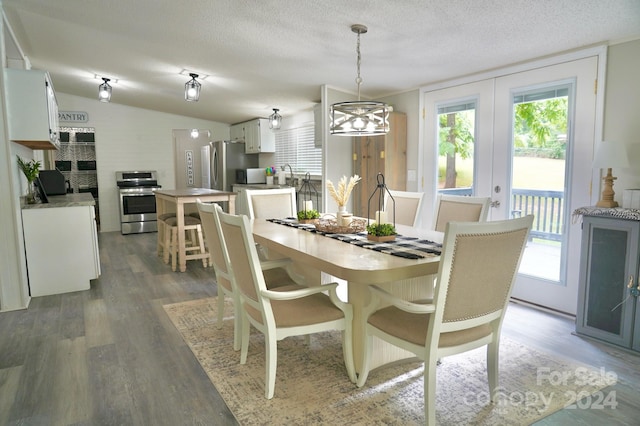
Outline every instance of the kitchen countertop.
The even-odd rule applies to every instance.
[[[66,207],[89,206],[95,206],[95,199],[91,193],[75,193],[66,195],[48,196],[48,203],[26,204],[22,204],[22,209],[31,209],[54,208]]]
[[[248,189],[273,189],[286,188],[291,186],[289,185],[267,184],[236,184],[238,183],[232,185],[236,187]]]

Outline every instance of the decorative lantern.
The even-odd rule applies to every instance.
[[[395,239],[395,219],[396,215],[395,208],[395,200],[388,189],[385,183],[384,176],[381,172],[376,175],[377,184],[376,188],[368,200],[367,223],[368,238],[383,241]],[[385,211],[385,198],[387,194],[392,203],[393,223],[389,222],[387,216],[387,211]],[[371,216],[371,206],[373,200],[375,209],[375,224],[370,224]],[[391,229],[384,229],[389,228],[386,224],[391,225]]]
[[[307,211],[314,210],[314,207],[312,197],[315,196],[315,202],[316,210],[319,205],[319,195],[317,190],[311,182],[310,174],[311,173],[307,172],[302,180],[302,183],[297,193],[298,211]]]

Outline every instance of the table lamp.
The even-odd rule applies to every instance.
[[[613,184],[617,177],[612,176],[612,167],[625,168],[630,167],[625,143],[620,143],[607,141],[603,141],[598,144],[596,154],[594,158],[593,167],[600,169],[606,168],[607,172],[606,176],[602,178],[604,182],[604,186],[600,201],[595,205],[598,207],[613,208],[618,207],[618,203],[614,199],[615,193],[613,189]]]

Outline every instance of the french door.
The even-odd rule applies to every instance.
[[[527,214],[535,214],[534,228],[516,282],[513,297],[568,313],[576,313],[581,233],[579,222],[572,221],[571,214],[578,207],[589,205],[596,108],[595,82],[597,78],[598,58],[594,56],[507,75],[482,81],[425,93],[425,146],[423,170],[437,170],[438,139],[442,137],[442,113],[455,109],[455,105],[474,105],[476,119],[473,128],[473,176],[472,194],[480,196],[491,196],[492,204],[489,220],[505,219]],[[425,200],[434,202],[438,191],[442,191],[437,173],[424,173]],[[544,129],[540,129],[533,115],[536,110],[543,110]],[[552,115],[555,121],[552,127],[547,121]]]

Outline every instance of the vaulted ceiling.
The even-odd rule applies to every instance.
[[[97,98],[98,76],[114,79],[112,102],[182,115],[229,123],[268,116],[275,107],[285,116],[307,109],[320,100],[320,85],[325,84],[350,92],[356,92],[356,35],[349,28],[356,23],[367,25],[369,31],[361,36],[363,97],[376,98],[437,82],[601,43],[616,42],[640,37],[640,0],[396,0],[297,0],[293,1],[273,0],[1,0],[6,15],[20,47],[34,68],[49,70],[56,91],[91,98]],[[184,83],[190,78],[179,73],[185,70],[203,75],[200,102],[184,102]]]

